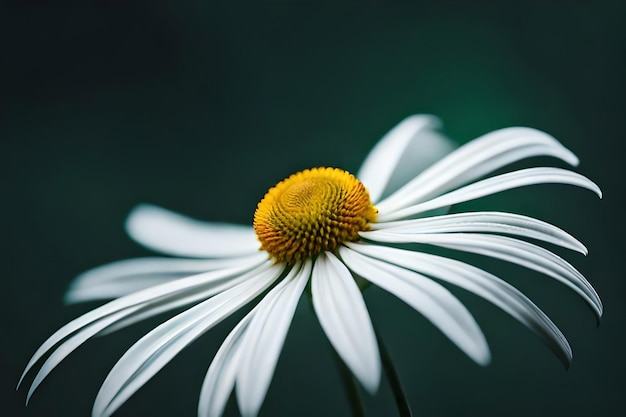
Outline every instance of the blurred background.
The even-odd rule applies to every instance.
[[[14,386],[30,356],[53,331],[98,304],[63,305],[62,297],[73,276],[107,262],[151,254],[126,237],[122,222],[136,203],[149,202],[201,219],[250,224],[256,204],[270,186],[297,170],[320,165],[341,167],[354,172],[378,139],[404,117],[418,112],[440,115],[446,133],[460,144],[495,129],[516,125],[531,126],[551,133],[582,159],[577,170],[601,185],[605,199],[574,187],[545,185],[511,191],[460,206],[453,210],[504,210],[531,215],[559,225],[587,244],[589,256],[557,251],[581,270],[600,293],[606,312],[598,328],[592,313],[572,291],[539,274],[482,257],[458,256],[504,277],[531,297],[561,328],[573,346],[574,360],[569,372],[534,335],[503,312],[467,292],[452,289],[474,314],[489,340],[494,362],[484,369],[474,364],[422,317],[390,295],[371,287],[366,293],[369,310],[393,358],[416,416],[482,416],[617,415],[626,408],[624,374],[626,286],[624,282],[624,140],[623,117],[626,92],[626,3],[617,1],[521,2],[516,6],[494,2],[410,2],[395,4],[372,1],[361,2],[261,1],[238,2],[185,0],[181,1],[6,1],[0,4],[0,191],[1,278],[0,413],[5,416],[88,416],[97,390],[111,367],[130,345],[159,321],[150,321],[86,343],[59,366],[38,389],[27,408],[23,405],[32,373],[17,393]],[[301,302],[260,416],[349,415],[350,409],[330,348],[307,303]],[[240,314],[207,333],[170,363],[118,411],[115,416],[195,416],[200,385],[215,351]],[[396,416],[395,403],[386,379],[375,397],[362,393],[368,416]],[[518,165],[548,163],[563,166],[555,161],[541,158]],[[232,397],[225,415],[239,415]]]

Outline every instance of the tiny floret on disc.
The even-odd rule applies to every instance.
[[[269,190],[257,206],[254,217],[254,229],[261,244],[261,249],[267,251],[276,261],[291,264],[301,259],[313,257],[324,251],[333,251],[343,242],[359,240],[358,232],[369,230],[370,223],[376,220],[377,210],[370,201],[369,193],[362,183],[351,174],[341,169],[321,167],[302,171],[292,175]]]

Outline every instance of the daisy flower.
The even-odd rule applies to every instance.
[[[316,317],[340,359],[369,393],[375,394],[382,378],[379,346],[359,284],[372,284],[389,292],[421,313],[477,364],[488,365],[491,354],[482,331],[466,307],[441,283],[463,288],[491,302],[537,334],[566,366],[572,360],[571,348],[561,331],[529,298],[497,276],[461,261],[424,252],[430,245],[504,260],[539,272],[562,283],[580,295],[600,318],[603,304],[592,286],[571,264],[537,242],[559,246],[585,254],[587,250],[578,240],[554,225],[523,215],[492,211],[447,214],[450,206],[514,188],[543,183],[562,183],[588,189],[601,196],[601,190],[587,178],[571,171],[553,167],[535,167],[494,175],[494,171],[527,157],[550,156],[575,166],[579,159],[550,135],[530,128],[514,127],[491,132],[454,150],[450,142],[437,132],[438,120],[431,116],[418,115],[407,118],[386,135],[369,154],[356,176],[338,168],[314,168],[293,174],[269,190],[257,206],[252,227],[197,221],[151,205],[140,205],[130,213],[126,225],[129,235],[142,245],[173,257],[132,259],[109,264],[84,273],[75,280],[66,296],[69,302],[103,299],[114,299],[64,325],[35,352],[22,377],[40,364],[27,396],[27,401],[46,376],[68,355],[91,337],[106,334],[168,310],[187,308],[140,338],[119,360],[104,381],[93,405],[93,417],[109,416],[186,346],[243,306],[254,304],[246,316],[234,327],[213,358],[201,388],[198,416],[220,416],[234,388],[242,416],[256,416],[268,389],[297,304],[308,285]]]

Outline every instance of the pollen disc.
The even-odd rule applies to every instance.
[[[351,174],[343,170],[335,168],[313,168],[292,175],[269,190],[257,206],[254,217],[254,229],[263,249],[279,262],[293,263],[302,258],[313,257],[323,251],[334,251],[342,242],[354,241],[359,238],[358,232],[369,230],[369,224],[376,220],[377,210],[370,201],[369,194],[364,185]]]

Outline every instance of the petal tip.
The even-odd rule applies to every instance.
[[[490,365],[492,361],[491,353],[490,352],[488,348],[480,357],[476,358],[476,361],[479,365],[484,367]]]
[[[381,371],[379,367],[377,372],[372,373],[372,375],[368,376],[367,379],[360,379],[361,383],[365,389],[370,395],[374,395],[377,393],[380,386],[381,376]]]
[[[140,203],[133,207],[127,216],[124,225],[126,232],[131,236],[132,236],[137,227],[137,221],[142,217],[153,212],[159,209],[155,206],[147,203]]]

